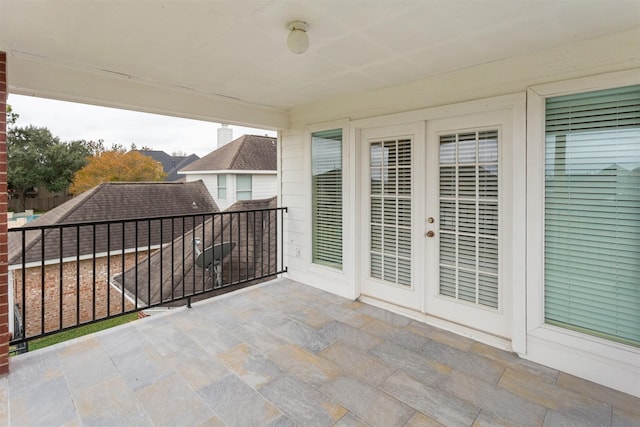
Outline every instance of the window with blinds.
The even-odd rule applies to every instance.
[[[394,139],[372,142],[370,146],[370,271],[371,277],[404,286],[411,286],[411,253],[412,249],[411,228],[411,139]]]
[[[545,120],[545,318],[547,323],[576,330],[640,347],[640,85],[550,98],[546,99]]]
[[[252,200],[252,175],[236,175],[236,200]]]
[[[217,175],[217,191],[218,199],[222,200],[226,200],[227,198],[227,175]]]
[[[342,133],[342,129],[335,129],[312,133],[311,142],[312,153],[311,157],[312,165],[312,262],[342,269]]]
[[[499,188],[498,175],[498,130],[490,130],[440,135],[439,166],[439,273],[440,277],[439,290],[440,294],[471,303],[497,309],[499,304],[498,269],[498,211],[498,192]]]

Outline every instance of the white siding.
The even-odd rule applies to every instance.
[[[252,199],[261,199],[270,198],[277,195],[277,174],[275,173],[266,175],[258,174],[254,174],[252,178]]]
[[[294,109],[291,114],[292,128],[281,132],[280,170],[281,188],[281,205],[289,209],[286,215],[284,261],[291,278],[346,297],[357,298],[360,294],[357,271],[358,255],[362,250],[358,245],[359,198],[358,191],[359,128],[382,126],[425,121],[453,116],[480,111],[497,97],[510,94],[524,101],[529,86],[619,71],[640,69],[640,31],[634,30],[508,59],[433,77],[426,80],[337,99],[333,99]],[[523,245],[512,252],[511,260],[514,295],[511,304],[514,316],[513,344],[522,356],[629,393],[640,396],[640,350],[624,348],[629,353],[626,362],[612,355],[610,359],[599,357],[599,346],[589,344],[578,352],[559,342],[544,341],[528,334],[525,320],[527,286],[526,269],[527,265],[524,234],[527,226],[523,212],[527,191],[525,170],[543,165],[527,163],[525,144],[538,144],[542,141],[525,141],[526,105],[523,101],[513,110],[516,129],[513,156],[506,160],[515,176],[506,179],[513,199],[510,213],[514,234]],[[344,271],[339,272],[311,264],[311,231],[310,162],[309,143],[311,130],[338,128],[329,121],[347,122],[343,145],[344,165],[344,220],[345,224],[344,247]],[[481,334],[468,331],[477,339],[482,339]],[[581,360],[569,361],[568,353]]]
[[[225,210],[236,202],[236,174],[231,172],[225,173],[227,176],[227,199],[218,199],[217,176],[219,175],[214,173],[206,174],[185,174],[187,182],[202,180],[208,190],[221,211]],[[247,171],[252,177],[252,199],[261,199],[273,197],[277,194],[277,176],[276,172],[265,174],[251,174],[251,171]],[[241,174],[248,174],[246,173],[238,173]]]
[[[202,180],[210,194],[211,194],[216,204],[221,210],[223,209],[220,204],[217,198],[217,174],[185,174],[186,182],[191,182],[199,180]]]

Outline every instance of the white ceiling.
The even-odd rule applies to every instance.
[[[272,0],[144,1],[0,0],[0,49],[9,52],[9,65],[13,56],[34,65],[46,63],[76,70],[238,100],[261,107],[267,106],[282,110],[328,98],[413,81],[440,73],[515,56],[583,39],[593,38],[640,27],[640,1],[528,0],[495,1],[485,0],[408,1],[396,0]],[[291,54],[286,48],[287,22],[296,18],[309,22],[310,47],[304,55]],[[19,90],[28,94],[28,87],[22,86]]]

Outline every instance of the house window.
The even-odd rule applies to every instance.
[[[545,208],[544,237],[545,323],[571,329],[640,347],[640,85],[619,88],[547,98],[545,113]]]
[[[312,133],[311,147],[312,151],[312,258],[313,263],[326,265],[342,269],[342,129],[335,129]]]
[[[222,200],[226,200],[227,198],[227,175],[217,175],[217,191],[218,199]]]
[[[252,200],[252,175],[236,175],[236,200]]]

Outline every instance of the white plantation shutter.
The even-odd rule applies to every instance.
[[[545,184],[545,319],[547,323],[569,328],[637,346],[640,346],[640,85],[546,99]]]
[[[312,257],[314,263],[322,264],[338,268],[342,268],[342,129],[336,129],[312,133],[312,226],[313,230]]]
[[[374,142],[370,144],[370,273],[371,277],[406,286],[411,286],[411,251],[412,247],[411,234],[411,139],[394,139]]]
[[[499,301],[498,270],[498,130],[446,134],[440,137],[439,232],[440,294],[472,303],[498,309]]]

